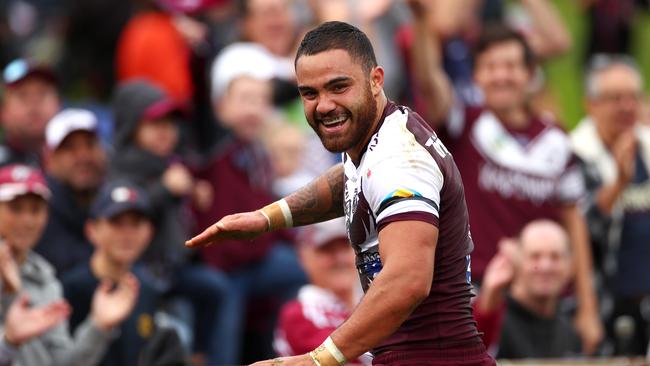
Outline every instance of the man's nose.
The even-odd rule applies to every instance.
[[[330,99],[327,95],[323,95],[319,97],[316,108],[316,112],[321,115],[325,115],[337,108],[336,107],[336,105],[331,98]]]

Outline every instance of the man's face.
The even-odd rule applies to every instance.
[[[29,77],[17,84],[5,89],[2,105],[1,117],[3,126],[7,135],[21,144],[25,144],[27,148],[37,148],[43,141],[47,122],[60,110],[60,101],[56,88],[52,83],[37,77]]]
[[[110,260],[116,264],[127,266],[133,265],[148,246],[152,238],[153,232],[153,227],[149,219],[139,212],[125,212],[111,218],[102,218],[88,222],[86,231],[91,242]]]
[[[26,254],[37,242],[40,238],[47,222],[48,214],[48,207],[47,203],[42,197],[32,194],[28,194],[17,197],[9,202],[0,202],[0,235],[9,245],[13,252],[22,255]]]
[[[529,82],[532,74],[525,63],[523,46],[515,41],[506,41],[501,43],[496,43],[478,55],[475,63],[474,80],[484,93],[486,107],[497,112],[521,107],[525,101]]]
[[[298,86],[304,106],[305,115],[310,125],[318,135],[326,149],[332,152],[343,152],[363,146],[370,135],[373,124],[378,114],[376,97],[383,85],[383,70],[376,66],[368,76],[358,61],[352,59],[347,51],[335,49],[308,56],[304,55],[299,58],[296,65],[296,71]]]
[[[136,142],[139,147],[160,157],[168,157],[173,153],[177,145],[179,138],[179,134],[177,122],[170,116],[167,116],[150,120],[144,120],[140,121],[135,132],[135,138]]]
[[[272,108],[272,86],[270,81],[255,79],[248,77],[240,77],[232,80],[226,92],[218,101],[215,107],[217,115],[224,126],[232,130],[235,135],[244,141],[252,141],[257,140],[260,136],[266,121],[271,114]]]
[[[327,289],[338,294],[348,294],[358,282],[354,253],[346,238],[335,239],[324,245],[319,247],[303,246],[299,249],[301,263],[312,283],[317,286]]]
[[[57,148],[48,155],[47,166],[48,173],[71,187],[74,191],[82,191],[95,190],[102,184],[106,168],[106,155],[97,137],[94,133],[86,131],[76,131],[69,134],[60,144]]]
[[[528,233],[522,235],[520,246],[521,250],[521,262],[517,272],[517,281],[521,281],[531,297],[538,299],[545,299],[554,298],[560,295],[570,276],[570,256],[565,236],[558,230],[538,230]]]
[[[588,112],[598,127],[599,132],[613,138],[617,137],[624,131],[634,126],[640,116],[642,91],[641,81],[636,73],[628,67],[623,65],[615,65],[598,73],[595,78],[594,95],[588,97],[587,104]]]
[[[244,32],[249,41],[255,42],[261,44],[272,53],[279,56],[286,56],[291,50],[296,35],[294,14],[287,0],[248,0],[248,13],[244,20]]]

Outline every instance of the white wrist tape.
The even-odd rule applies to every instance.
[[[345,357],[330,337],[328,337],[324,342],[323,344],[325,347],[341,366],[345,365],[346,361]]]
[[[286,200],[283,198],[277,202],[279,205],[285,220],[286,227],[293,227],[293,222],[291,210]]]

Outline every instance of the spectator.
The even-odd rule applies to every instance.
[[[580,340],[569,318],[560,313],[558,306],[561,299],[563,290],[570,279],[572,270],[569,238],[561,226],[551,220],[539,220],[526,224],[518,239],[505,239],[500,244],[500,250],[491,260],[486,268],[480,293],[473,306],[479,330],[484,333],[484,344],[496,349],[497,358],[511,359],[530,358],[551,358],[574,357],[580,354]]]
[[[135,306],[120,327],[120,336],[114,339],[102,361],[101,365],[137,365],[144,345],[151,339],[155,330],[154,316],[159,304],[160,294],[134,266],[137,260],[149,244],[153,236],[153,226],[150,219],[151,212],[146,194],[138,188],[128,183],[112,182],[104,187],[99,193],[92,207],[91,217],[86,223],[86,232],[95,249],[90,260],[80,264],[64,276],[62,280],[65,298],[69,301],[74,311],[71,318],[70,324],[72,331],[80,324],[90,311],[94,290],[100,286],[122,285],[136,279],[141,284]],[[184,359],[181,351],[180,360]]]
[[[252,209],[273,201],[274,197],[271,191],[272,177],[268,155],[261,143],[261,134],[267,120],[272,114],[272,95],[270,79],[273,74],[273,66],[267,51],[258,45],[247,43],[237,43],[224,49],[213,65],[212,84],[213,105],[217,117],[232,133],[231,138],[223,143],[199,175],[210,182],[214,196],[211,207],[206,211],[197,216],[197,227],[203,228],[226,214]],[[230,240],[219,245],[202,249],[202,257],[206,263],[227,273],[233,285],[226,299],[227,315],[223,323],[222,352],[223,364],[240,364],[247,301],[256,296],[274,296],[280,300],[290,299],[305,281],[304,275],[300,268],[293,248],[279,243],[288,239],[281,233],[268,235],[249,242]],[[272,327],[263,334],[264,346],[271,348]],[[257,347],[265,355],[273,351]]]
[[[576,294],[580,305],[576,317],[578,328],[587,354],[594,352],[602,337],[602,332],[592,280],[592,264],[585,221],[576,204],[584,193],[583,180],[572,153],[569,139],[551,116],[533,114],[529,108],[527,91],[536,65],[532,51],[523,37],[505,26],[495,25],[484,30],[476,46],[474,62],[474,79],[486,98],[482,107],[467,107],[454,98],[449,82],[439,65],[431,69],[427,83],[431,86],[427,95],[438,119],[441,138],[452,153],[462,175],[475,245],[472,257],[472,274],[478,282],[482,280],[487,263],[496,253],[496,245],[502,238],[515,236],[526,223],[537,219],[548,218],[561,222],[569,234],[575,264]]]
[[[42,306],[62,300],[61,284],[55,277],[53,268],[40,256],[31,250],[42,233],[48,216],[46,200],[50,197],[50,192],[41,173],[33,168],[23,165],[11,165],[0,169],[0,233],[11,250],[12,259],[20,274],[20,286],[15,290],[24,292],[34,306]],[[98,288],[93,295],[92,311],[79,327],[73,340],[70,336],[66,323],[59,324],[49,331],[15,348],[16,353],[16,365],[33,366],[58,364],[67,365],[95,365],[102,358],[109,343],[112,330],[122,322],[134,305],[137,292],[137,282],[130,281],[114,291],[105,286]],[[5,310],[12,297],[3,296],[3,305],[0,311],[0,317],[5,318]]]
[[[295,126],[289,124],[281,120],[275,122],[265,131],[264,138],[265,148],[268,150],[272,169],[274,174],[274,178],[272,186],[272,191],[275,196],[282,197],[291,193],[305,185],[315,178],[313,175],[307,173],[303,167],[303,157],[307,149],[307,138],[303,132]]]
[[[274,346],[280,356],[292,356],[307,353],[321,345],[326,338],[348,318],[361,296],[361,289],[357,281],[356,267],[353,251],[348,241],[343,217],[304,228],[298,238],[298,251],[300,262],[308,276],[310,283],[301,288],[296,299],[283,306],[277,328]],[[370,365],[370,359],[363,358],[359,360],[351,360],[348,364],[363,364]]]
[[[44,165],[49,187],[53,193],[49,206],[49,219],[43,236],[34,250],[44,257],[55,269],[59,278],[73,267],[88,260],[92,252],[92,247],[86,237],[83,227],[88,215],[91,203],[104,180],[107,162],[104,149],[100,142],[97,129],[98,123],[94,114],[87,110],[75,109],[64,109],[49,122],[46,129],[46,146],[44,154]]]
[[[10,366],[15,356],[15,347],[27,342],[41,335],[66,319],[70,313],[70,307],[62,299],[40,307],[30,307],[28,295],[21,295],[17,300],[13,301],[7,310],[3,324],[0,328],[1,339],[0,344],[0,366]],[[20,275],[17,267],[11,256],[10,249],[3,242],[0,246],[0,282],[2,286],[0,293],[0,303],[4,294],[14,293],[20,286]]]
[[[184,298],[191,301],[195,314],[195,351],[213,358],[220,357],[222,344],[214,340],[213,332],[222,327],[219,316],[228,286],[225,276],[213,269],[189,263],[181,244],[187,232],[189,223],[184,212],[187,208],[186,202],[193,197],[199,197],[196,206],[200,209],[203,205],[200,198],[209,199],[210,192],[208,183],[195,182],[189,170],[175,154],[178,143],[178,125],[182,116],[182,105],[169,97],[161,89],[146,81],[134,80],[120,85],[116,92],[114,103],[116,130],[114,146],[117,153],[111,160],[110,173],[112,178],[130,180],[148,192],[151,201],[155,231],[152,242],[142,259],[148,272],[157,280],[157,285],[167,296]]]
[[[648,241],[650,237],[650,177],[650,129],[640,124],[643,94],[643,79],[633,60],[628,57],[599,55],[594,58],[586,77],[586,103],[588,114],[571,134],[574,151],[584,163],[584,172],[588,190],[585,207],[594,249],[600,256],[607,286],[614,294],[614,307],[608,333],[613,334],[617,318],[630,315],[636,322],[632,344],[624,348],[618,341],[617,352],[644,356],[648,345],[650,318],[643,314],[642,299],[650,294],[650,271],[644,259],[650,256]]]
[[[5,88],[0,107],[0,123],[2,127],[2,139],[0,143],[0,165],[6,165],[12,163],[21,163],[40,166],[40,155],[45,139],[45,128],[47,123],[58,111],[60,107],[60,99],[58,94],[56,77],[51,69],[44,65],[39,65],[23,59],[17,59],[8,64],[3,71],[2,80]]]

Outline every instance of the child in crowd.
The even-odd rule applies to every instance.
[[[134,185],[124,182],[114,182],[105,186],[99,193],[91,209],[91,217],[86,223],[86,234],[95,248],[90,261],[82,264],[67,273],[62,280],[65,296],[74,310],[70,324],[72,329],[76,328],[91,310],[93,293],[97,287],[110,287],[115,283],[127,283],[139,278],[140,288],[134,309],[120,327],[120,336],[114,339],[101,365],[138,365],[139,356],[145,345],[152,338],[155,329],[154,316],[159,304],[160,294],[134,266],[137,260],[150,243],[153,235],[153,226],[150,218],[151,212],[146,194]],[[183,351],[177,338],[178,347],[174,350],[167,350],[166,354],[175,352],[177,363],[183,363]]]

